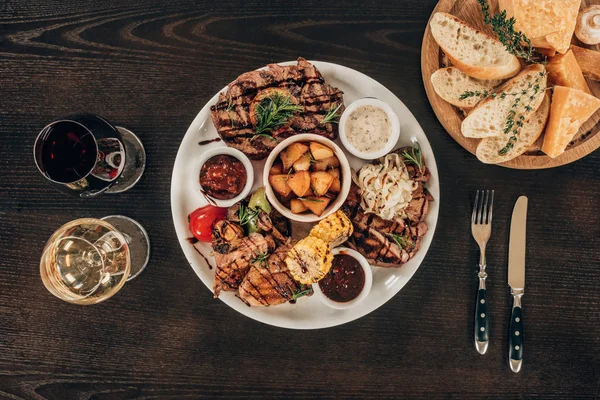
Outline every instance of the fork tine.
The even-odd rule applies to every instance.
[[[488,218],[488,223],[492,224],[492,218],[493,204],[494,194],[494,190],[492,190],[491,193],[491,199],[489,207]]]
[[[474,202],[472,214],[472,224],[476,224],[477,208],[479,194],[479,190],[477,190],[476,195]]]
[[[483,224],[487,224],[488,207],[489,195],[489,190],[486,190],[485,193],[485,199],[483,203],[483,207],[481,223]]]
[[[478,224],[482,224],[483,223],[482,214],[483,208],[484,202],[483,204],[484,198],[484,192],[482,189],[478,208],[477,222]]]

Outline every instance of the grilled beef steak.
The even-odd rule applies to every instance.
[[[292,299],[295,292],[299,290],[300,284],[294,280],[288,270],[285,260],[287,254],[295,243],[291,242],[280,246],[269,256],[268,260],[261,263],[254,263],[239,287],[239,296],[243,301],[252,306],[265,306],[281,304],[286,302]]]
[[[281,139],[300,133],[315,133],[334,140],[337,136],[337,123],[321,123],[326,114],[340,106],[337,112],[339,116],[343,111],[343,93],[338,89],[324,83],[324,79],[316,67],[304,59],[299,57],[297,65],[285,66],[270,64],[264,69],[245,73],[229,84],[226,91],[219,94],[218,102],[211,107],[211,117],[220,136],[227,145],[238,149],[253,159],[264,159]],[[256,135],[257,116],[256,109],[260,100],[275,94],[289,98],[291,103],[301,107],[287,122],[273,130]]]
[[[431,175],[422,158],[420,167],[409,161],[405,161],[411,179],[418,183],[417,188],[413,191],[411,200],[405,211],[407,218],[395,218],[391,220],[385,220],[374,214],[366,214],[360,205],[360,198],[359,187],[353,183],[342,209],[351,219],[354,227],[354,233],[347,243],[348,246],[358,251],[369,260],[371,264],[384,267],[398,267],[410,260],[415,254],[419,248],[421,239],[427,231],[427,225],[423,222],[429,210],[429,202],[434,201],[431,195],[423,185],[429,180]],[[399,154],[411,150],[410,146],[396,150]]]

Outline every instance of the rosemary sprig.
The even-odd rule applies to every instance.
[[[227,106],[225,110],[227,113],[229,118],[230,118],[231,126],[232,128],[236,127],[234,125],[234,119],[232,118],[232,114],[231,114],[234,108],[234,105],[230,96],[228,99]]]
[[[244,206],[245,205],[240,205],[238,212],[238,214],[240,221],[240,225],[245,225],[249,223],[260,213],[260,209],[253,208]]]
[[[320,125],[324,125],[328,123],[336,123],[336,125],[339,121],[340,114],[338,114],[338,110],[342,107],[343,103],[340,103],[335,109],[331,107],[323,119],[322,121],[321,119]]]
[[[410,152],[406,150],[402,153],[402,156],[408,161],[416,165],[421,173],[423,172],[423,163],[422,152],[420,146],[417,141],[416,143],[415,141],[415,146],[411,148]]]
[[[256,134],[252,136],[250,140],[252,141],[259,137],[265,137],[269,139],[278,143],[279,143],[279,139],[276,138],[268,134]]]
[[[298,200],[310,202],[323,202],[323,200],[317,199],[306,198],[302,197],[298,197]]]
[[[256,135],[260,135],[265,133],[270,132],[287,124],[292,117],[294,113],[303,109],[304,108],[300,105],[293,104],[291,96],[285,96],[277,93],[272,96],[264,98],[258,105],[256,108],[257,119],[256,130]]]
[[[516,21],[514,17],[507,18],[506,9],[499,13],[490,16],[490,8],[487,0],[478,0],[482,11],[485,23],[489,25],[497,36],[499,41],[504,45],[507,51],[516,56],[524,59],[530,63],[538,62],[541,57],[545,63],[545,58],[536,52],[529,38],[520,31],[516,30],[514,26]]]
[[[294,301],[301,297],[302,297],[311,293],[312,292],[312,288],[310,286],[306,287],[303,283],[302,285],[300,285],[297,291],[294,291],[291,287],[287,286],[292,294],[292,296],[291,300]]]
[[[390,233],[389,235],[399,247],[403,249],[409,247],[409,243],[413,243],[411,242],[410,242],[407,236],[397,235],[399,234]]]
[[[250,260],[250,263],[253,264],[257,264],[260,266],[265,264],[269,257],[269,254],[266,252],[262,252],[264,253],[254,253],[255,257]]]

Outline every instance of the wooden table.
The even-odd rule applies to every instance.
[[[446,135],[428,104],[420,77],[420,43],[434,0],[319,2],[264,1],[196,2],[188,0],[83,1],[3,0],[0,4],[0,184],[0,399],[188,399],[201,397],[284,398],[491,398],[598,399],[600,380],[600,212],[600,152],[567,166],[551,170],[521,171],[483,165]],[[314,331],[293,331],[270,327],[246,318],[212,297],[187,263],[175,237],[169,201],[171,171],[180,141],[199,109],[221,87],[242,72],[299,56],[343,64],[372,76],[393,91],[416,116],[431,141],[439,167],[442,192],[440,218],[431,249],[412,281],[386,305],[360,320],[336,328]],[[149,268],[107,303],[88,307],[73,306],[50,296],[41,283],[38,264],[43,244],[55,229],[71,219],[87,216],[99,217],[117,213],[131,216],[147,227],[153,246]],[[32,155],[33,140],[43,126],[57,116],[79,111],[95,112],[138,133],[146,148],[149,164],[138,186],[124,194],[75,201],[50,188],[36,170]],[[516,375],[507,366],[507,337],[510,302],[506,273],[509,220],[514,201],[521,194],[529,196],[527,288],[524,303],[526,338],[524,370]],[[469,233],[470,195],[482,187],[497,190],[493,236],[488,247],[491,342],[487,355],[479,356],[472,344],[473,309],[476,290],[477,248]]]

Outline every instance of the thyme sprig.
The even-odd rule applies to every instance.
[[[250,263],[256,265],[256,264],[260,266],[265,265],[269,257],[269,254],[266,252],[262,252],[264,253],[254,253],[255,257],[250,260]]]
[[[256,110],[257,122],[254,137],[264,135],[286,125],[291,119],[296,112],[301,111],[303,107],[292,102],[291,96],[287,96],[277,93],[273,95],[265,98],[257,105]],[[266,135],[268,136],[272,138],[272,135]]]
[[[412,147],[410,151],[404,150],[403,154],[402,152],[402,156],[403,158],[417,166],[419,170],[419,172],[424,172],[422,171],[423,167],[423,163],[422,152],[420,146],[416,141],[414,147]]]
[[[500,12],[492,15],[490,13],[490,8],[487,0],[478,0],[483,14],[485,24],[489,24],[499,40],[505,47],[508,52],[518,57],[522,58],[529,63],[538,63],[536,62],[546,63],[546,57],[535,50],[529,38],[520,31],[516,30],[514,26],[516,22],[515,17],[507,18],[506,9]]]
[[[311,293],[312,289],[309,285],[308,287],[303,284],[299,286],[298,290],[294,291],[291,287],[288,286],[290,290],[291,294],[292,292],[291,300],[294,301],[301,297],[305,296]]]
[[[320,125],[324,125],[328,123],[335,123],[337,124],[341,115],[337,113],[341,107],[342,107],[343,103],[341,103],[335,108],[331,107],[323,119],[321,120]]]

